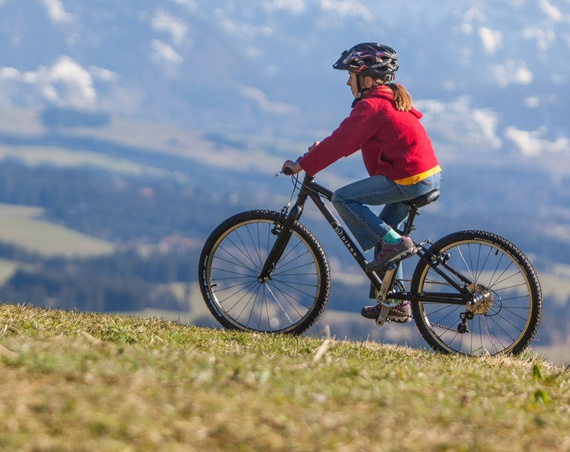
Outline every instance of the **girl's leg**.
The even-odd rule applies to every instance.
[[[366,205],[382,205],[396,202],[406,199],[397,184],[383,176],[374,176],[348,185],[335,191],[332,198],[332,203],[347,226],[361,246],[365,251],[375,246],[392,228],[370,209]]]

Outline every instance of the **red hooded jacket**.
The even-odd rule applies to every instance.
[[[370,90],[363,99],[358,102],[352,110],[350,116],[344,120],[334,132],[301,158],[298,162],[306,173],[312,176],[342,157],[346,157],[361,149],[364,164],[370,176],[383,175],[399,184],[410,185],[441,171],[430,141],[425,130],[419,120],[423,115],[413,108],[408,112],[399,111],[394,107],[392,90],[382,86]]]

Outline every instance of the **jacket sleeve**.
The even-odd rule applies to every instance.
[[[338,160],[342,157],[348,156],[358,151],[361,147],[363,143],[375,134],[377,125],[374,120],[374,112],[368,103],[363,100],[354,107],[350,114],[331,135],[323,140],[309,152],[299,159],[299,163],[303,169],[308,175],[313,176],[320,171]]]

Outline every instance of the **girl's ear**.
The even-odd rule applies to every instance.
[[[362,82],[365,88],[368,89],[372,88],[374,85],[374,81],[372,77],[368,76],[364,76]]]

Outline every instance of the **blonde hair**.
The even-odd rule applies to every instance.
[[[403,86],[392,82],[386,82],[380,79],[376,79],[378,80],[374,80],[374,86],[384,86],[391,89],[394,99],[394,104],[397,110],[402,111],[407,111],[411,110],[412,106],[412,100],[411,96]]]
[[[391,81],[386,81],[382,79],[373,79],[372,77],[364,75],[360,77],[361,82],[359,83],[364,83],[364,79],[368,78],[372,80],[372,82],[368,87],[374,87],[383,86],[390,89],[393,95],[393,100],[395,108],[399,111],[410,111],[412,108],[412,100],[411,96],[403,86],[399,84],[394,83]]]
[[[397,110],[402,111],[407,111],[411,110],[412,106],[412,100],[411,96],[403,86],[398,84],[393,83],[389,83],[387,86],[392,90],[394,98],[394,103]]]

